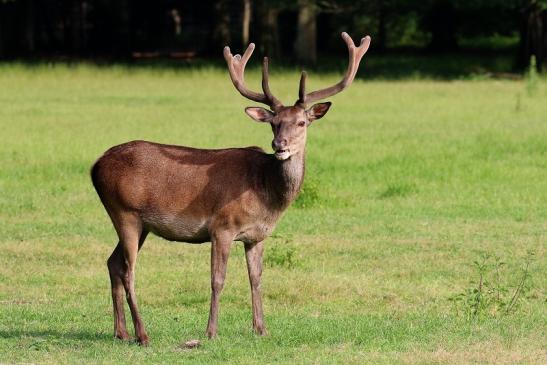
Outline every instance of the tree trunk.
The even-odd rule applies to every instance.
[[[72,5],[71,20],[71,28],[72,49],[74,53],[80,53],[82,46],[82,16],[81,12],[82,8],[81,7],[82,5],[80,1],[74,0]]]
[[[3,21],[3,17],[1,13],[0,14],[0,59],[4,56],[4,52],[3,51],[4,47],[3,32],[2,27]]]
[[[242,27],[242,43],[243,47],[247,47],[246,46],[249,42],[249,32],[251,17],[251,0],[243,0],[243,6]]]
[[[517,69],[524,70],[530,67],[530,59],[533,55],[536,56],[536,66],[538,71],[541,71],[543,60],[545,54],[547,38],[545,31],[544,21],[546,12],[541,10],[538,4],[535,0],[531,0],[520,10],[520,40],[516,63]]]
[[[299,7],[297,29],[297,38],[295,44],[295,54],[298,62],[304,65],[315,65],[317,61],[316,32],[317,34],[316,25],[316,6],[314,0],[299,0]]]
[[[378,19],[378,35],[376,45],[375,45],[378,50],[384,50],[386,47],[387,38],[386,15],[384,0],[379,0]]]
[[[24,52],[28,54],[32,54],[35,49],[35,32],[34,26],[35,22],[34,15],[35,17],[34,10],[34,4],[32,0],[27,0],[25,3],[25,24],[24,33],[23,38],[24,36]]]
[[[456,14],[454,6],[451,0],[436,0],[433,4],[426,19],[426,23],[431,33],[431,41],[428,48],[432,51],[437,52],[453,51],[457,49],[456,30]]]
[[[213,39],[216,47],[223,47],[229,44],[231,40],[230,27],[230,15],[227,0],[220,0],[216,1],[215,0],[214,11],[216,21],[216,25],[213,32]]]
[[[279,35],[278,20],[279,8],[268,6],[265,1],[260,1],[260,17],[262,21],[260,25],[260,47],[261,53],[270,57],[277,59],[280,55],[280,48]]]
[[[542,22],[543,26],[542,43],[540,46],[542,50],[542,56],[540,61],[538,64],[538,70],[540,73],[542,69],[542,65],[545,61],[546,56],[547,58],[547,9],[542,10]]]
[[[541,71],[544,58],[547,53],[547,24],[544,23],[547,18],[547,10],[542,10],[535,0],[531,0],[521,9],[520,16],[520,40],[516,63],[517,68],[521,70],[527,69],[530,65],[530,59],[533,54],[536,58],[536,66],[539,73]]]

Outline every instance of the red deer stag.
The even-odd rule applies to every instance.
[[[111,283],[114,314],[114,333],[117,338],[128,339],[124,313],[123,297],[125,292],[131,313],[137,341],[145,346],[149,340],[139,313],[135,291],[135,270],[137,255],[148,233],[152,232],[168,240],[195,243],[211,242],[211,304],[206,335],[211,338],[216,336],[219,300],[224,284],[228,257],[232,241],[242,241],[244,245],[252,298],[253,329],[260,335],[265,335],[260,288],[264,242],[285,210],[297,196],[303,182],[307,127],[314,121],[324,116],[330,107],[330,102],[318,103],[307,109],[308,104],[341,92],[352,83],[360,62],[370,45],[370,37],[364,37],[357,48],[347,33],[341,33],[349,52],[349,64],[345,75],[340,82],[327,88],[309,93],[305,91],[306,73],[302,72],[299,89],[299,98],[293,106],[286,107],[271,93],[268,82],[268,59],[264,58],[262,73],[262,93],[249,90],[244,81],[245,66],[254,49],[254,44],[249,45],[243,56],[231,54],[229,47],[225,47],[224,54],[232,82],[241,95],[253,101],[267,105],[271,110],[250,106],[244,110],[254,121],[270,123],[273,131],[273,156],[256,147],[209,150],[139,141],[130,142],[113,147],[97,160],[91,171],[92,181],[119,237],[119,242],[107,262]]]

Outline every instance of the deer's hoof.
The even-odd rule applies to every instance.
[[[262,327],[254,327],[254,331],[257,335],[262,336],[266,336],[268,335],[267,331],[265,327],[261,326]]]
[[[147,347],[149,344],[149,337],[146,335],[142,336],[141,336],[137,339],[137,343],[141,346]]]
[[[118,339],[123,341],[127,341],[130,340],[130,337],[128,333],[127,332],[119,331],[121,332],[116,332],[114,336]]]

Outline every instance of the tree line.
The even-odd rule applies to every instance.
[[[64,57],[105,57],[111,59],[134,57],[166,57],[185,58],[218,56],[225,44],[239,50],[251,40],[258,44],[260,53],[289,58],[303,64],[315,64],[318,54],[342,53],[338,33],[345,30],[357,37],[366,33],[372,35],[375,51],[388,51],[395,48],[422,49],[432,52],[456,52],[480,39],[511,37],[519,39],[515,51],[515,66],[521,69],[528,66],[532,55],[536,56],[538,71],[542,68],[547,51],[547,0],[252,0],[167,0],[145,1],[115,0],[0,0],[0,57],[4,59],[17,58]]]

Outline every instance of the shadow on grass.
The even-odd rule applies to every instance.
[[[80,331],[68,330],[64,331],[56,330],[28,330],[28,331],[17,329],[12,330],[0,330],[0,338],[35,338],[46,340],[51,340],[58,342],[64,340],[75,341],[73,340],[83,341],[81,340],[90,341],[102,341],[113,340],[114,338],[113,334],[99,332],[87,331]]]

